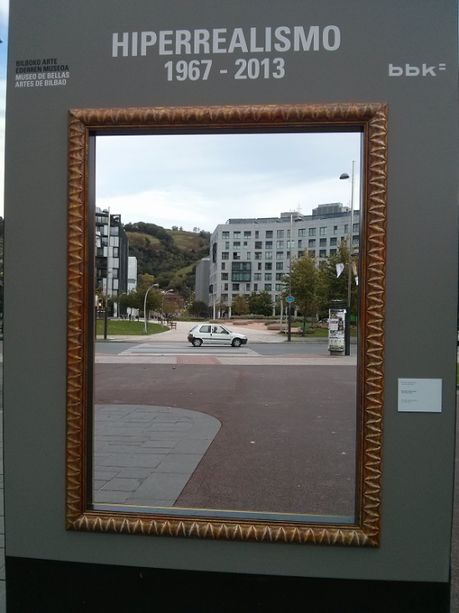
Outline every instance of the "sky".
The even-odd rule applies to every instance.
[[[352,161],[356,160],[355,173],[355,198],[354,207],[358,207],[358,190],[360,171],[360,141],[358,134],[292,134],[129,136],[101,136],[97,138],[96,171],[96,202],[99,207],[120,215],[123,223],[143,221],[169,228],[176,226],[190,231],[196,228],[212,232],[217,225],[238,217],[278,217],[281,212],[297,211],[306,216],[319,204],[339,202],[349,206],[351,198],[351,182],[338,179],[342,173],[352,174]],[[0,0],[0,126],[0,215],[3,217],[5,108],[9,0]]]
[[[309,134],[256,134],[99,136],[96,143],[96,204],[102,209],[110,209],[111,214],[120,214],[123,223],[143,221],[169,228],[176,226],[192,232],[195,228],[212,232],[218,224],[225,223],[229,218],[266,217],[279,217],[281,212],[296,211],[304,215],[310,214],[317,205],[335,202],[350,206],[352,182],[338,179],[343,172],[352,175],[352,161],[355,160],[355,205],[357,209],[360,160],[360,135],[351,133]]]

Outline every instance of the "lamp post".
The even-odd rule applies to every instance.
[[[292,239],[293,235],[293,217],[294,213],[290,211],[290,242],[289,273],[289,297],[291,297],[292,287],[292,247],[293,243]],[[292,302],[288,302],[288,341],[291,342],[291,314]],[[294,221],[301,221],[303,217],[297,216]]]
[[[351,204],[349,232],[349,243],[348,247],[349,251],[348,264],[348,289],[347,304],[345,324],[345,355],[350,356],[350,319],[351,301],[352,267],[353,227],[354,188],[355,161],[353,161],[352,164],[351,191]],[[341,180],[350,179],[349,175],[347,173],[343,173],[340,177]]]
[[[147,313],[146,309],[147,297],[150,290],[155,287],[159,287],[159,285],[157,284],[153,284],[147,289],[144,300],[144,334],[148,334],[147,325]]]

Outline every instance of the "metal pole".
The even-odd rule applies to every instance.
[[[158,287],[158,284],[153,284],[147,289],[144,300],[144,334],[148,334],[147,323],[147,314],[146,309],[147,297],[150,290],[154,287]]]
[[[348,268],[348,290],[347,303],[345,327],[345,355],[350,356],[350,326],[351,304],[352,273],[352,254],[353,232],[353,218],[354,196],[354,184],[355,162],[354,160],[352,164],[351,193],[351,203],[349,235],[349,242],[348,249],[349,247]]]
[[[290,213],[290,240],[289,263],[289,296],[291,296],[291,290],[292,282],[291,284],[292,264],[292,242],[293,220],[293,213]],[[291,303],[288,303],[288,341],[291,342]]]

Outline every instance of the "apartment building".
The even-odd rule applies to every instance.
[[[107,296],[119,296],[128,291],[128,240],[121,222],[121,215],[111,215],[108,210],[102,210],[96,207],[96,217],[95,221],[96,231],[96,291],[100,291]]]
[[[230,307],[234,298],[239,295],[249,296],[252,292],[268,291],[274,304],[284,289],[284,275],[289,272],[290,258],[297,258],[307,253],[316,257],[319,262],[336,252],[339,245],[345,239],[349,242],[351,218],[351,210],[341,203],[319,204],[310,215],[302,215],[296,211],[282,212],[279,217],[261,218],[231,219],[215,228],[211,238],[211,258],[209,284],[209,306],[213,308],[215,316],[219,315],[220,306],[224,304]],[[358,249],[360,232],[359,211],[352,211],[352,246]]]

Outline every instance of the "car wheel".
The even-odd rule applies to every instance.
[[[235,347],[240,347],[241,345],[241,340],[239,338],[235,338],[232,342],[232,346]]]
[[[194,338],[192,342],[193,346],[196,347],[200,347],[202,344],[202,340],[198,338]]]

